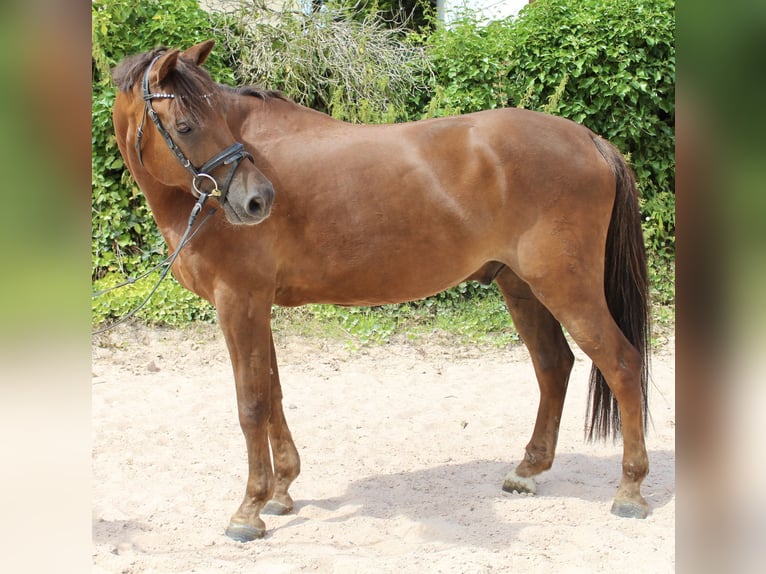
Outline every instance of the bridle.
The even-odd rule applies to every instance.
[[[161,53],[151,61],[144,74],[142,82],[143,96],[145,103],[144,112],[139,126],[137,130],[135,147],[138,155],[139,162],[143,165],[141,147],[144,123],[147,113],[171,151],[175,154],[182,166],[193,174],[191,192],[198,199],[203,193],[199,186],[204,178],[213,183],[214,189],[204,194],[217,197],[220,204],[224,204],[229,186],[242,159],[246,158],[255,163],[252,155],[244,149],[243,144],[237,142],[215,155],[198,168],[189,160],[175,143],[170,135],[162,125],[157,114],[152,107],[152,99],[174,99],[177,95],[165,93],[151,93],[149,89],[149,75],[153,66],[161,56]],[[222,188],[219,189],[216,179],[208,173],[222,165],[231,165],[228,175]]]

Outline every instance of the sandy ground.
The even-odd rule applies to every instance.
[[[620,477],[621,444],[587,444],[582,437],[590,362],[578,351],[561,426],[557,458],[552,469],[539,477],[537,496],[502,493],[503,476],[518,463],[532,430],[538,399],[537,384],[524,348],[465,347],[446,340],[401,342],[355,350],[345,343],[287,335],[276,335],[287,418],[302,457],[302,473],[290,489],[297,508],[287,517],[265,516],[268,532],[264,539],[242,545],[227,538],[223,532],[243,493],[246,474],[244,442],[238,425],[231,369],[223,340],[214,326],[164,331],[128,326],[96,339],[93,346],[93,571],[98,573],[255,572],[391,573],[600,572],[662,573],[675,571],[675,403],[672,340],[654,355],[650,400],[653,423],[647,438],[651,469],[642,490],[652,509],[647,520],[619,519],[608,512]]]

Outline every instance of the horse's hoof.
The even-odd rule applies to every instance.
[[[643,519],[647,517],[648,513],[648,505],[645,503],[640,503],[633,501],[614,501],[611,510],[612,514],[624,518],[634,518]]]
[[[502,490],[511,493],[532,494],[536,494],[536,483],[533,477],[520,477],[513,469],[505,478],[502,488]]]
[[[236,541],[244,543],[252,541],[263,537],[265,533],[265,528],[260,528],[245,524],[230,523],[225,532],[226,536]]]
[[[275,499],[270,499],[272,500],[268,501],[261,511],[261,514],[274,515],[284,515],[290,513],[294,508],[285,504]]]

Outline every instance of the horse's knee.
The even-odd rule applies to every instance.
[[[250,432],[257,432],[261,430],[266,431],[269,419],[271,415],[271,407],[266,401],[250,404],[238,405],[238,412],[240,425],[243,431],[247,434]]]

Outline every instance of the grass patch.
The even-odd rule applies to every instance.
[[[323,337],[344,341],[353,348],[389,343],[396,338],[404,338],[411,341],[432,336],[436,332],[446,333],[462,344],[490,344],[500,347],[519,342],[520,340],[500,295],[493,293],[481,299],[445,304],[432,304],[428,299],[420,302],[372,307],[343,307],[328,305],[309,305],[297,308],[273,308],[272,323],[274,331],[306,336]]]

